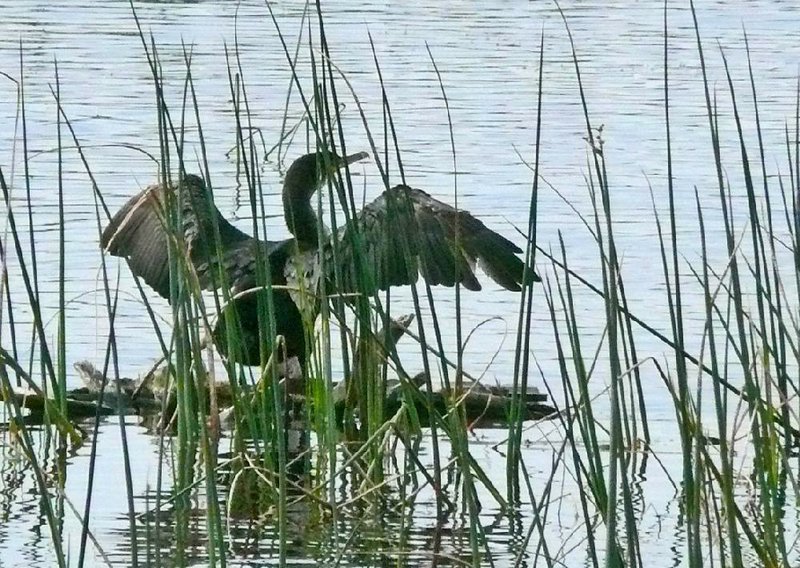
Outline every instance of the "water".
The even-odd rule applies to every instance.
[[[570,206],[589,216],[586,133],[568,40],[558,12],[551,3],[388,3],[364,1],[326,5],[326,25],[336,65],[349,77],[380,144],[380,90],[367,33],[372,34],[397,126],[408,182],[451,202],[457,179],[459,204],[511,239],[526,225],[532,175],[521,159],[533,159],[539,40],[545,40],[542,175],[569,203],[544,186],[539,204],[539,240],[555,249],[561,231],[574,269],[599,283],[596,245]],[[62,101],[96,181],[112,210],[156,178],[157,128],[149,70],[128,4],[116,1],[86,3],[55,0],[48,2],[0,2],[0,71],[19,79],[19,42],[22,46],[36,244],[47,331],[54,337],[57,293],[56,109],[51,91],[57,59]],[[564,5],[580,60],[582,78],[595,127],[601,125],[628,299],[633,310],[661,330],[669,329],[648,183],[652,186],[661,212],[666,212],[666,150],[664,141],[662,5],[658,2],[580,2]],[[253,123],[262,131],[268,149],[277,142],[291,73],[265,5],[260,2],[143,2],[135,4],[143,29],[155,37],[174,110],[179,108],[184,71],[184,46],[189,49],[218,208],[246,230],[249,226],[247,198],[237,192],[235,160],[225,155],[236,145],[224,49],[236,43],[245,75]],[[717,41],[726,51],[750,141],[755,142],[742,27],[748,32],[770,177],[785,169],[784,126],[795,106],[800,8],[795,2],[719,2],[699,8],[711,83],[726,110],[729,96]],[[688,263],[699,263],[694,193],[697,188],[712,227],[718,227],[719,203],[691,13],[683,2],[670,7],[670,76],[674,169],[686,282],[692,282]],[[91,182],[65,130],[64,166],[67,243],[67,361],[89,360],[101,364],[108,334]],[[3,446],[0,538],[0,566],[53,561],[32,480],[11,448]],[[479,328],[466,353],[467,368],[491,381],[508,382],[512,372],[516,296],[489,285],[479,294],[465,294],[464,325],[469,330],[493,315],[499,318]],[[112,559],[123,563],[130,551],[117,425],[112,420],[101,428],[92,528]],[[127,269],[120,267],[120,303],[116,325],[122,375],[134,376],[148,367],[159,350]],[[651,468],[643,481],[642,546],[662,552],[668,540],[675,552],[657,556],[655,566],[683,563],[674,497],[661,472]],[[15,85],[3,78],[0,82],[0,164],[14,188],[14,203],[24,203],[23,165]],[[645,376],[654,443],[666,463],[680,464],[672,403],[654,372]],[[131,422],[128,429],[136,466],[133,477],[138,510],[143,510],[157,471],[157,441]],[[532,353],[560,396],[556,353],[543,294],[536,296]],[[727,109],[720,122],[723,153],[741,228],[745,207],[734,122]],[[545,483],[534,464],[549,464],[558,429],[547,425],[530,430],[526,457],[535,483]],[[279,170],[274,153],[263,167],[271,239],[287,234],[280,218]],[[71,456],[66,495],[78,508],[83,501],[89,449],[86,445]],[[501,522],[488,536],[499,566],[516,556],[521,538]],[[344,92],[344,122],[351,152],[370,147],[353,99]],[[586,336],[599,342],[605,315],[589,292],[579,296]],[[303,16],[302,2],[283,2],[272,6],[283,30],[293,43]],[[416,512],[408,549],[427,550],[434,514],[424,507]],[[298,563],[316,563],[313,543],[329,538],[331,529],[311,528],[291,554]],[[30,333],[30,316],[13,260],[11,270],[20,337]],[[452,116],[457,161],[454,168],[444,102],[426,44],[440,69]],[[488,442],[502,440],[503,432],[489,431],[473,451],[487,463],[503,463]],[[370,200],[381,186],[373,163],[355,168]],[[555,542],[572,547],[574,518],[550,526]],[[726,256],[721,232],[709,234],[711,260],[722,267]],[[64,529],[70,549],[76,549],[80,524],[68,513]],[[253,554],[265,562],[275,545],[267,529]],[[642,336],[639,353],[661,357],[668,348]],[[374,550],[387,527],[365,532],[362,551]],[[454,311],[451,291],[438,294],[445,319]],[[300,119],[302,106],[295,96],[289,106],[288,125]],[[466,535],[453,531],[453,550],[469,550]],[[699,327],[702,297],[685,310]],[[304,151],[298,136],[283,165]],[[190,136],[187,156],[200,155],[196,136]],[[586,558],[579,545],[568,557],[576,565]],[[309,53],[302,51],[300,73],[307,78]],[[161,315],[168,316],[167,304],[152,295]],[[553,275],[548,263],[540,258],[538,272]],[[344,560],[356,566],[364,560],[356,554]],[[455,331],[445,328],[445,340],[452,345]],[[237,548],[244,566],[252,554]],[[488,526],[494,511],[482,513]],[[27,227],[23,208],[17,221]],[[200,543],[196,562],[203,563]]]

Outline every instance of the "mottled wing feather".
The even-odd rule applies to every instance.
[[[132,272],[140,277],[162,297],[168,298],[170,293],[167,234],[163,228],[163,209],[160,202],[158,186],[150,186],[129,200],[114,216],[103,232],[101,239],[101,247],[113,255],[126,258]]]
[[[339,230],[323,249],[325,271],[332,286],[341,293],[363,291],[366,281],[360,277],[356,264],[355,248],[361,251],[360,258],[374,290],[414,283],[420,273],[432,285],[454,286],[457,281],[469,290],[480,290],[480,285],[474,271],[478,263],[490,278],[506,289],[520,290],[523,280],[524,263],[518,256],[522,251],[517,245],[488,228],[479,220],[466,211],[456,209],[420,190],[400,185],[385,192],[362,210],[355,221],[359,231],[354,231],[353,222]],[[340,268],[340,280],[336,283],[334,259]],[[539,280],[531,269],[531,279]]]
[[[216,267],[220,262],[231,286],[235,286],[237,280],[246,277],[252,268],[252,247],[260,245],[252,237],[238,230],[223,218],[212,202],[201,179],[196,176],[185,176],[180,193],[180,200],[168,200],[175,203],[180,202],[182,209],[182,238],[201,285],[205,289],[217,288],[218,282]],[[173,197],[179,189],[175,186],[154,185],[147,188],[129,200],[111,220],[101,236],[101,246],[113,255],[126,258],[133,273],[140,277],[160,295],[168,299],[170,295],[168,229],[166,224],[165,209],[168,191]],[[221,258],[217,253],[212,231],[214,219],[219,230],[221,242]]]

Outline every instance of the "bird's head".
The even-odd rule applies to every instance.
[[[198,187],[203,188],[205,187],[205,183],[201,177],[195,174],[187,174],[189,173],[183,175],[182,182],[185,185]]]
[[[307,200],[329,179],[341,168],[345,166],[368,157],[368,153],[362,152],[342,157],[330,152],[315,152],[301,156],[294,161],[287,171],[284,182],[285,192],[290,192],[293,198]]]

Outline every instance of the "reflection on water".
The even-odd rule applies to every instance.
[[[314,474],[290,473],[286,531],[287,554],[293,565],[312,566],[337,561],[346,566],[379,565],[417,565],[431,563],[435,554],[440,565],[458,565],[471,562],[468,518],[459,509],[452,509],[439,521],[429,491],[419,491],[425,484],[417,475],[399,476],[380,488],[367,490],[362,476],[352,467],[339,469],[334,502],[321,499],[320,484],[325,481]],[[105,503],[97,499],[93,505],[92,534],[102,548],[96,549],[90,540],[88,557],[99,563],[128,564],[135,543],[138,560],[148,566],[184,564],[201,565],[209,555],[206,516],[208,496],[200,489],[177,499],[167,488],[162,493],[149,486],[134,497],[138,512],[135,537],[130,530],[127,517],[119,512],[107,516]],[[252,565],[260,560],[270,566],[279,549],[276,501],[276,474],[257,463],[240,464],[222,456],[217,473],[219,504],[226,513],[224,531],[234,565]],[[39,508],[30,471],[7,450],[2,469],[3,487],[0,498],[5,521],[17,526],[32,526],[35,530],[28,536],[3,534],[3,559],[15,562],[49,562],[45,523]],[[512,562],[517,556],[528,557],[524,535],[531,520],[521,515],[508,516],[488,507],[481,516],[494,562]],[[453,504],[463,488],[452,470],[442,491]],[[105,476],[95,491],[106,499],[125,488]],[[404,457],[401,451],[394,456],[386,477],[396,475]],[[65,517],[65,531],[76,530],[68,511]],[[73,475],[81,466],[72,462],[68,471]],[[176,535],[176,527],[187,526],[188,530]],[[82,505],[73,494],[73,506]],[[498,482],[503,473],[497,470]]]
[[[445,507],[444,516],[438,518],[434,495],[422,476],[414,471],[400,445],[385,464],[385,483],[375,486],[341,448],[333,501],[328,498],[327,473],[318,475],[316,454],[305,454],[288,474],[285,544],[287,558],[292,565],[399,566],[439,565],[456,566],[473,564],[469,516],[461,505]],[[204,565],[210,554],[207,515],[210,497],[205,493],[202,466],[193,474],[200,483],[189,492],[176,496],[170,489],[171,458],[164,457],[158,473],[159,436],[149,435],[131,423],[127,427],[133,455],[136,519],[133,533],[129,525],[118,453],[105,454],[114,444],[117,426],[102,426],[87,556],[88,565],[128,565],[135,547],[139,563],[149,566]],[[533,503],[525,496],[517,509],[501,510],[492,496],[479,484],[480,521],[487,548],[481,548],[481,562],[532,567],[551,557],[572,566],[588,562],[584,526],[591,526],[602,557],[602,520],[595,514],[585,520],[569,466],[551,480],[551,463],[558,446],[558,426],[547,422],[525,432],[523,457],[529,479],[536,493]],[[215,474],[218,507],[224,512],[224,526],[219,527],[232,566],[273,565],[279,553],[281,540],[278,526],[277,473],[257,460],[245,463],[222,453]],[[679,488],[668,472],[679,472],[681,453],[660,450],[655,463],[644,454],[632,453],[628,462],[633,519],[642,549],[660,552],[658,565],[682,565],[686,535],[680,521]],[[17,563],[52,563],[46,520],[42,513],[33,475],[23,456],[15,455],[15,444],[4,444],[0,470],[0,558]],[[39,456],[54,492],[56,485],[54,459],[67,459],[65,491],[70,501],[54,498],[63,513],[62,532],[70,549],[77,550],[81,528],[74,511],[82,509],[88,443],[76,454],[58,457]],[[500,493],[505,494],[505,461],[501,450],[506,430],[476,430],[470,449]],[[453,468],[443,474],[444,503],[461,503],[465,481]],[[426,468],[432,467],[430,448],[424,442],[420,455]],[[164,456],[172,455],[171,438],[164,438]],[[451,450],[444,441],[442,451],[447,456]],[[50,447],[43,436],[39,448]],[[27,527],[22,534],[13,528]]]
[[[460,4],[362,1],[326,5],[327,28],[336,64],[347,74],[376,133],[382,121],[381,98],[367,32],[372,34],[393,111],[409,182],[451,202],[457,178],[459,203],[511,238],[527,223],[531,173],[522,162],[533,154],[539,36],[546,35],[542,167],[543,179],[561,194],[543,187],[539,207],[539,240],[554,247],[561,230],[573,269],[597,283],[599,272],[594,242],[574,212],[589,214],[585,133],[569,47],[559,15],[549,2]],[[152,83],[129,6],[126,2],[54,0],[44,3],[21,1],[0,5],[0,71],[19,78],[18,43],[22,40],[34,219],[46,330],[55,336],[58,247],[56,110],[50,89],[57,57],[63,102],[96,181],[113,210],[157,176],[158,135]],[[576,2],[565,9],[576,43],[591,114],[602,129],[630,309],[663,331],[669,327],[660,273],[649,185],[662,209],[666,172],[663,107],[662,2]],[[192,66],[218,207],[246,230],[250,208],[239,198],[233,120],[224,50],[236,33],[253,119],[270,149],[279,140],[291,74],[264,2],[135,2],[140,20],[158,44],[168,98],[178,104],[184,79],[183,44],[192,46]],[[456,510],[440,524],[430,489],[417,493],[397,481],[364,499],[346,470],[337,482],[336,505],[345,515],[307,498],[296,501],[288,515],[288,556],[298,565],[416,565],[429,563],[438,542],[444,564],[471,563],[469,526]],[[759,100],[769,176],[785,153],[784,124],[795,108],[800,4],[759,0],[703,6],[698,16],[708,44],[709,74],[722,102],[725,81],[714,41],[725,47],[742,104],[751,104],[740,22],[746,22]],[[694,189],[698,190],[712,228],[720,215],[691,15],[684,4],[670,7],[671,112],[679,242],[687,263],[697,264]],[[170,566],[178,557],[201,566],[208,556],[204,494],[191,494],[182,508],[170,501],[171,464],[159,460],[161,440],[128,418],[127,430],[132,460],[139,559]],[[632,453],[630,490],[643,553],[653,566],[682,565],[685,548],[678,503],[681,460],[672,404],[657,376],[643,373],[656,462]],[[64,156],[68,361],[102,361],[109,331],[99,277],[100,258],[91,183],[75,150],[67,147]],[[578,477],[564,471],[541,504],[545,539],[540,538],[529,506],[516,516],[501,515],[490,496],[482,495],[481,519],[494,565],[534,565],[546,553],[570,566],[589,563],[584,534],[588,525],[602,544],[602,520],[584,517],[576,497]],[[32,473],[7,427],[0,432],[0,565],[52,565],[54,556]],[[132,551],[117,421],[109,418],[97,432],[96,483],[89,526],[104,554],[90,547],[89,563],[129,562]],[[271,564],[278,548],[275,513],[255,469],[237,476],[220,470],[219,502],[231,511],[229,524],[222,528],[239,565]],[[512,375],[517,296],[487,286],[480,297],[464,293],[464,329],[473,329],[491,316],[500,316],[481,327],[466,349],[465,365],[490,381],[508,382]],[[122,375],[134,376],[149,366],[160,350],[127,269],[122,269],[116,326]],[[82,525],[72,510],[83,511],[90,458],[89,443],[68,456],[51,452],[48,429],[34,429],[49,484],[56,488],[54,458],[68,461],[62,530],[70,553],[78,549]],[[0,164],[14,187],[14,203],[22,203],[23,162],[16,86],[0,77]],[[548,485],[553,455],[562,441],[556,424],[528,429],[523,457],[537,500]],[[561,403],[555,347],[543,293],[536,296],[532,351]],[[262,165],[270,238],[284,237],[278,193],[281,164],[303,152],[300,134],[285,156],[273,151]],[[505,460],[492,446],[504,440],[505,431],[485,430],[471,440],[471,451],[504,493]],[[19,346],[31,344],[30,318],[13,257],[10,268]],[[590,294],[577,290],[587,344],[602,338],[605,316]],[[290,40],[302,29],[303,1],[273,3],[278,21]],[[342,115],[350,149],[369,148],[354,101],[348,98]],[[688,294],[689,350],[699,347],[702,295]],[[727,114],[720,119],[723,161],[737,164],[735,125]],[[452,115],[457,158],[453,166],[446,112],[426,43],[440,68]],[[736,222],[743,227],[745,206],[740,168],[728,168]],[[381,185],[375,165],[365,165],[356,182],[371,199]],[[720,232],[709,234],[711,262],[724,267],[727,255]],[[644,334],[637,344],[641,356],[663,357],[666,347]],[[437,292],[437,309],[445,320],[454,313],[452,292]],[[298,123],[304,110],[296,96],[290,100],[286,124]],[[190,534],[174,535],[175,514],[190,516]],[[309,53],[301,49],[299,71],[308,84]],[[190,129],[187,156],[200,155],[195,133]],[[170,315],[164,301],[152,298],[160,316]],[[408,298],[397,295],[397,313],[407,312]],[[452,347],[456,331],[444,328],[444,341]],[[453,480],[446,490],[456,495],[460,486]],[[604,392],[608,384],[599,380],[591,387]],[[552,273],[540,260],[539,273]],[[681,265],[688,283],[692,271]]]

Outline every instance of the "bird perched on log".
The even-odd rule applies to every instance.
[[[285,222],[293,238],[277,241],[258,240],[237,229],[219,213],[202,178],[186,174],[176,185],[151,185],[132,198],[116,213],[102,234],[101,246],[113,255],[127,259],[130,269],[164,298],[170,299],[169,240],[171,234],[165,216],[167,203],[180,205],[180,228],[172,231],[193,269],[201,287],[209,291],[228,285],[233,299],[223,308],[212,335],[220,353],[245,365],[259,365],[262,360],[258,297],[266,292],[256,276],[258,256],[266,260],[266,273],[273,287],[275,334],[284,336],[286,357],[296,356],[303,368],[307,352],[300,287],[315,295],[318,278],[325,278],[327,293],[372,293],[392,286],[413,284],[420,274],[432,285],[454,286],[457,282],[470,290],[482,289],[475,274],[476,263],[502,288],[520,291],[525,273],[535,282],[540,278],[517,256],[523,250],[464,210],[458,210],[420,190],[400,184],[385,191],[333,234],[327,236],[312,206],[311,197],[341,168],[369,156],[363,153],[340,157],[331,152],[314,152],[297,158],[286,172],[282,194]],[[229,353],[225,332],[232,320],[241,326],[241,346]],[[316,316],[317,302],[310,309],[312,319]]]

